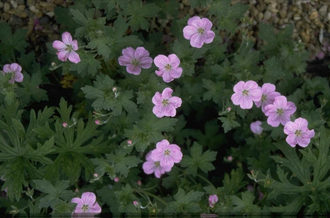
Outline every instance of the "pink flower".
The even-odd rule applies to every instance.
[[[259,135],[262,133],[263,129],[261,126],[262,122],[260,121],[254,121],[256,122],[252,122],[250,125],[250,128],[253,133]]]
[[[115,182],[119,182],[121,180],[117,177],[115,177],[114,180]]]
[[[99,120],[95,120],[95,124],[97,125],[101,125],[101,121]]]
[[[176,78],[178,78],[181,76],[182,72],[182,68],[180,66],[179,68],[180,62],[180,61],[176,54],[171,54],[167,57],[163,55],[159,55],[155,57],[154,61],[155,65],[160,69],[155,71],[158,76],[162,76],[164,81],[164,82],[168,83],[172,81]]]
[[[165,167],[160,166],[160,161],[153,161],[155,160],[151,159],[152,151],[151,151],[146,155],[146,159],[147,161],[143,163],[143,169],[146,174],[150,174],[154,173],[157,178],[160,178],[163,173],[167,172],[171,171],[172,167],[170,166],[163,166]]]
[[[94,193],[90,192],[86,192],[82,194],[81,198],[73,198],[71,201],[71,203],[76,203],[77,205],[75,210],[74,213],[81,214],[96,214],[101,213],[101,208],[97,202],[96,201],[96,197]]]
[[[274,102],[275,97],[282,95],[278,92],[275,92],[276,87],[275,86],[275,85],[269,83],[265,83],[261,88],[262,94],[260,101],[256,101],[255,103],[258,108],[261,106],[262,111],[265,112],[265,106]]]
[[[62,126],[65,128],[69,125],[65,122],[61,124],[63,125]]]
[[[176,108],[180,107],[182,103],[182,102],[181,98],[173,96],[171,95],[173,91],[171,88],[165,88],[162,93],[161,95],[160,92],[156,92],[152,99],[153,104],[155,105],[153,108],[153,113],[159,118],[161,118],[165,116],[174,117],[176,114]]]
[[[166,140],[164,139],[156,144],[156,149],[153,150],[151,154],[151,159],[155,161],[160,161],[160,166],[162,167],[169,166],[172,168],[174,164],[175,163],[179,163],[181,160],[183,156],[183,155],[179,146],[175,144],[171,144]]]
[[[53,43],[53,48],[57,49],[58,51],[56,54],[58,55],[58,59],[62,61],[66,61],[68,58],[71,62],[75,63],[79,63],[80,62],[80,58],[78,54],[74,51],[78,50],[78,44],[77,40],[72,40],[72,37],[70,33],[68,32],[64,32],[62,35],[62,41],[56,40]]]
[[[139,75],[141,71],[141,68],[147,69],[151,67],[153,61],[151,57],[149,57],[149,52],[143,47],[139,47],[135,50],[131,47],[130,47],[123,49],[122,52],[123,55],[118,58],[119,64],[122,66],[126,66],[126,69],[128,73],[136,75]]]
[[[12,84],[16,81],[17,82],[22,82],[23,80],[23,74],[21,73],[22,69],[22,68],[19,64],[15,63],[11,63],[13,64],[8,64],[4,65],[3,70],[3,74],[7,73],[11,73],[12,75],[10,81],[9,79],[9,83],[13,83]]]
[[[285,124],[284,129],[284,133],[288,135],[286,139],[286,141],[291,147],[295,147],[297,143],[298,144],[302,147],[307,147],[310,142],[310,140],[315,134],[314,130],[309,130],[308,127],[308,123],[306,119],[302,118],[297,118],[294,122],[290,121]]]
[[[190,43],[192,47],[201,48],[205,42],[207,44],[212,42],[215,36],[215,33],[211,30],[212,26],[212,22],[209,19],[205,18],[201,18],[197,16],[194,16],[188,20],[188,24],[183,30],[183,34],[184,38],[190,40]]]
[[[218,198],[217,195],[210,195],[209,198],[209,205],[212,209],[214,206],[214,204],[218,202]]]
[[[270,104],[265,107],[265,115],[268,116],[267,123],[273,127],[277,127],[280,123],[284,126],[289,120],[290,122],[290,116],[296,111],[296,107],[294,103],[292,102],[287,102],[287,98],[284,96],[277,96],[279,97],[275,97],[274,103]]]
[[[250,80],[245,83],[246,82],[241,81],[236,84],[233,89],[235,93],[231,96],[231,99],[234,105],[239,105],[243,109],[251,109],[253,105],[253,102],[260,101],[262,93],[260,88],[256,82]]]

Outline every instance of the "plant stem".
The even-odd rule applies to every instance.
[[[149,192],[143,190],[137,189],[133,189],[134,191],[138,193],[142,193],[152,197],[156,199],[162,203],[167,206],[169,204],[163,200],[159,197]]]

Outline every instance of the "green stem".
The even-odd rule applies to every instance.
[[[134,191],[138,193],[142,193],[152,197],[156,199],[162,203],[167,206],[169,204],[163,200],[159,197],[149,192],[143,190],[137,189],[133,189]]]
[[[209,180],[202,176],[198,174],[196,175],[207,183],[214,188],[216,187],[209,181]]]

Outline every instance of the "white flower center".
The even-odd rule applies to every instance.
[[[278,108],[276,112],[278,115],[282,115],[284,112],[282,108]]]
[[[261,100],[261,102],[263,102],[267,101],[267,96],[266,95],[262,95]]]
[[[303,133],[302,132],[301,130],[296,130],[294,134],[298,137],[299,136]]]
[[[83,204],[82,209],[84,212],[88,211],[88,205],[84,205]]]
[[[163,99],[162,101],[162,105],[165,106],[169,105],[168,99]]]

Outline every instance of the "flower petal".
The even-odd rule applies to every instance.
[[[163,97],[162,99],[162,94],[161,94],[158,92],[156,92],[152,99],[152,103],[158,106],[159,105],[163,104],[162,103]]]
[[[59,51],[65,50],[67,46],[68,45],[65,45],[62,41],[56,40],[55,40],[52,45],[53,47],[54,48],[58,50]]]
[[[162,93],[162,97],[163,99],[167,99],[171,98],[173,91],[171,88],[165,88]]]
[[[185,27],[184,27],[183,31],[183,35],[185,39],[190,40],[191,38],[194,34],[198,34],[197,28],[194,26],[187,26]]]
[[[66,61],[68,57],[69,53],[68,51],[64,50],[65,51],[60,51],[58,54],[58,56],[59,60],[64,61]]]
[[[183,100],[179,97],[173,96],[175,97],[171,97],[169,100],[170,105],[171,105],[175,108],[181,107],[182,101]]]
[[[135,50],[134,54],[134,58],[140,61],[142,57],[147,57],[149,56],[149,52],[143,47],[139,47]]]
[[[191,37],[190,42],[191,46],[193,47],[200,48],[202,47],[204,43],[203,38],[201,34],[195,34]]]
[[[195,16],[190,18],[189,17],[188,24],[190,26],[194,26],[198,28],[199,26],[198,25],[201,19],[199,18],[201,17]]]
[[[102,213],[100,212],[102,211],[101,208],[97,202],[95,202],[95,204],[91,206],[88,207],[88,212],[94,214]]]
[[[68,32],[64,32],[62,35],[62,39],[63,43],[67,45],[71,45],[72,43],[72,37],[70,33]]]
[[[80,62],[81,60],[78,54],[72,50],[68,55],[69,60],[72,62],[76,64]]]
[[[132,64],[132,59],[126,56],[120,56],[118,59],[119,65],[124,66],[128,66],[126,65]]]
[[[180,60],[177,55],[173,54],[171,54],[168,56],[169,64],[171,65],[172,69],[173,69],[177,68],[180,64]]]
[[[131,60],[134,59],[134,54],[135,50],[131,47],[128,47],[124,49],[123,48],[122,53],[123,55],[131,59]]]
[[[141,67],[137,65],[129,64],[126,68],[127,72],[135,75],[139,75],[141,72]]]
[[[153,62],[153,59],[150,57],[142,57],[139,62],[139,66],[142,68],[146,69],[150,68]]]
[[[84,192],[81,197],[81,198],[83,202],[83,204],[86,204],[90,206],[94,204],[96,201],[96,195],[94,193],[90,192]]]
[[[297,143],[297,140],[295,135],[293,134],[291,134],[286,137],[286,141],[291,147],[295,147]]]
[[[23,80],[23,74],[19,72],[17,72],[16,74],[15,72],[14,79],[16,82],[22,82]]]
[[[169,62],[168,58],[164,55],[159,55],[155,57],[154,60],[155,65],[160,68],[164,68],[168,63],[169,65]]]
[[[153,113],[159,118],[160,118],[164,117],[165,109],[162,105],[158,105],[157,107],[157,105],[153,107]]]
[[[76,197],[72,199],[71,198],[71,203],[75,203],[79,205],[82,205],[83,203],[82,199],[77,197]]]
[[[170,77],[176,78],[180,78],[182,74],[182,68],[181,67],[177,67],[175,70],[173,69],[168,73],[172,76]]]
[[[165,108],[165,113],[164,114],[165,116],[174,117],[176,114],[176,110],[173,106],[169,105],[168,104]]]
[[[204,43],[208,44],[212,42],[215,36],[215,33],[213,31],[209,30],[205,33],[204,32],[203,39]]]

